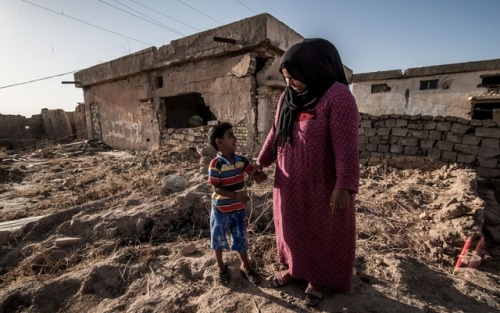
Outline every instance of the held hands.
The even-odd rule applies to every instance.
[[[252,173],[249,178],[249,179],[254,181],[258,184],[267,179],[267,175],[261,170],[256,168]]]
[[[330,203],[332,208],[332,213],[337,213],[341,212],[347,208],[349,203],[349,191],[346,189],[334,189],[332,194]]]

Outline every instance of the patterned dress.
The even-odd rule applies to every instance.
[[[346,84],[334,83],[312,110],[298,114],[293,130],[293,144],[278,149],[273,195],[273,208],[278,256],[280,263],[288,265],[291,275],[295,278],[302,279],[319,286],[330,288],[335,291],[344,292],[351,289],[355,252],[356,231],[355,216],[355,194],[358,190],[359,180],[358,135],[358,111],[354,98]],[[348,209],[340,213],[333,214],[330,204],[333,188],[342,188],[350,190],[350,200]],[[274,161],[273,148],[277,115],[274,125],[269,133],[258,158],[262,166],[268,166]]]

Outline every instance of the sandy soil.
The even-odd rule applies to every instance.
[[[310,312],[500,312],[500,246],[495,242],[500,224],[500,185],[497,181],[479,179],[472,169],[423,159],[373,160],[361,166],[361,188],[357,201],[358,245],[353,288],[350,293],[339,294],[328,291],[318,307],[308,308],[303,301],[305,282],[295,281],[279,289],[267,288],[266,278],[280,268],[275,259],[271,205],[273,168],[268,170],[269,180],[261,185],[247,186],[252,199],[248,206],[251,259],[265,279],[256,287],[239,275],[237,254],[230,252],[224,254],[230,267],[231,281],[227,287],[217,283],[214,253],[209,249],[208,230],[210,190],[206,183],[206,164],[214,152],[207,148],[172,147],[155,152],[128,152],[111,150],[97,143],[77,142],[68,145],[48,146],[32,151],[0,153],[0,219],[4,226],[0,231],[0,312]],[[454,266],[467,238],[471,238],[471,244],[460,268],[454,271]],[[24,226],[17,229],[4,228],[7,222],[18,221],[31,217]],[[482,233],[486,242],[483,249],[478,249]]]

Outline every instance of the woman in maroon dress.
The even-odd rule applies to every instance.
[[[359,116],[354,97],[350,91],[339,54],[333,44],[323,39],[307,39],[287,49],[282,58],[280,70],[287,86],[279,101],[273,126],[258,157],[258,163],[262,169],[277,161],[273,193],[273,209],[277,248],[279,262],[285,265],[285,270],[276,273],[269,281],[269,287],[280,287],[295,278],[307,281],[308,285],[305,294],[307,304],[316,305],[322,300],[321,289],[326,287],[343,293],[351,289],[355,252],[356,228],[355,221],[355,196],[359,186],[358,124]]]

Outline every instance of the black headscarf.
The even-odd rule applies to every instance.
[[[278,117],[275,141],[275,148],[287,142],[292,143],[292,134],[293,126],[297,113],[314,108],[317,103],[328,89],[336,82],[348,85],[339,53],[333,44],[324,39],[306,39],[286,50],[281,59],[280,72],[285,68],[293,78],[305,84],[307,88],[306,92],[298,93],[294,89],[287,86],[284,92],[284,97]]]

